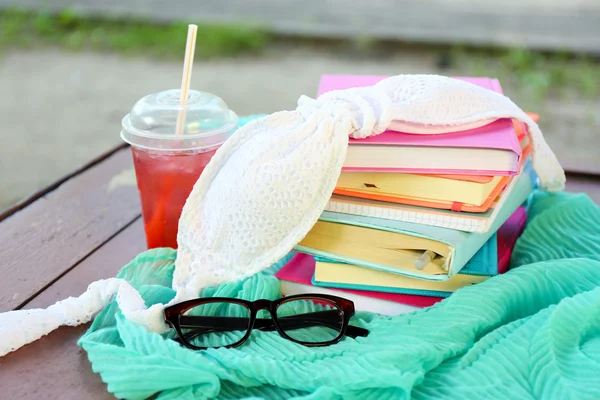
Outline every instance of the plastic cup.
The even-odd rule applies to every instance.
[[[182,109],[179,98],[180,90],[174,89],[145,96],[136,103],[130,112],[123,118],[121,136],[131,147],[142,208],[142,212],[148,248],[168,247],[177,248],[177,232],[179,219],[184,205],[195,183],[198,179],[216,151],[238,127],[238,116],[230,110],[222,99],[212,94],[190,90],[185,108],[185,123],[180,134],[176,133],[177,118]]]

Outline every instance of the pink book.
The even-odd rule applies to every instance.
[[[527,221],[527,216],[526,207],[522,206],[521,205],[499,229],[497,233],[498,263],[498,273],[505,273],[510,267],[510,261],[513,249],[517,240],[524,231]]]
[[[522,154],[520,144],[513,124],[510,119],[498,119],[464,127],[461,131],[426,135],[415,133],[420,131],[418,127],[411,128],[409,124],[395,123],[391,128],[396,130],[389,130],[379,135],[364,139],[350,139],[348,152],[342,171],[396,172],[430,174],[499,175],[514,175],[518,173],[520,158]],[[318,96],[328,91],[373,85],[386,76],[327,75],[321,77]],[[483,78],[455,77],[497,92],[503,93],[498,79]],[[398,131],[399,128],[413,130],[409,133]]]

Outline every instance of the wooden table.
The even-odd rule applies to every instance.
[[[88,284],[96,280],[115,276],[124,265],[145,249],[145,242],[139,200],[133,172],[131,155],[128,146],[121,146],[105,154],[13,207],[0,214],[0,312],[19,309],[43,308],[69,296],[78,296],[86,290]],[[28,398],[93,400],[114,398],[107,390],[99,375],[94,373],[84,351],[75,343],[90,325],[76,327],[62,327],[43,338],[16,351],[0,358],[0,396],[3,400]],[[600,205],[600,176],[578,172],[568,173],[568,191],[586,192]]]

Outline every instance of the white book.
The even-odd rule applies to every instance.
[[[410,145],[410,146],[395,145],[389,143],[375,144],[370,142],[363,144],[357,141],[350,141],[344,163],[344,169],[404,169],[416,171],[426,170],[431,172],[441,170],[464,171],[485,171],[484,175],[504,174],[508,171],[517,171],[521,154],[520,150],[516,145],[514,149],[475,147],[469,148],[456,146],[452,147],[448,146],[443,147]],[[383,135],[387,141],[388,135]]]

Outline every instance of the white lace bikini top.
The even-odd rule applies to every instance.
[[[363,138],[378,134],[388,129],[400,129],[417,134],[428,134],[460,130],[482,125],[499,118],[511,118],[527,124],[533,146],[533,165],[543,189],[557,191],[564,189],[565,175],[558,161],[546,142],[537,124],[506,96],[464,81],[433,75],[398,75],[386,79],[371,87],[328,92],[316,99],[301,96],[296,110],[280,112],[252,121],[238,130],[217,152],[194,187],[184,207],[179,226],[177,258],[172,287],[178,293],[169,304],[157,304],[147,308],[138,292],[124,280],[114,278],[93,282],[81,297],[65,299],[45,309],[19,310],[0,314],[0,356],[12,351],[45,335],[62,325],[79,325],[87,322],[116,296],[118,304],[126,318],[155,332],[164,332],[169,329],[163,318],[163,310],[168,305],[196,297],[202,288],[245,278],[267,268],[287,254],[306,234],[317,221],[334,188],[346,156],[348,137]]]

